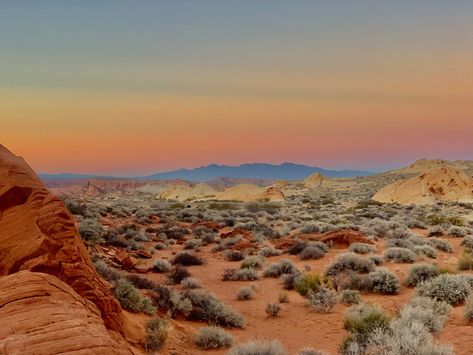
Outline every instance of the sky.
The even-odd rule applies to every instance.
[[[0,143],[22,156],[39,172],[52,173],[66,172],[132,176],[185,167],[191,168],[213,163],[233,165],[250,162],[293,162],[334,169],[351,168],[377,170],[403,165],[419,158],[473,159],[473,0],[410,0],[230,1],[88,0],[54,1],[20,0],[1,3],[0,8]]]

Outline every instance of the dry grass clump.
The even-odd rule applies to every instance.
[[[268,303],[266,307],[265,311],[268,317],[277,317],[282,309],[279,303]]]
[[[157,318],[152,319],[147,323],[146,328],[146,337],[144,342],[144,346],[146,351],[156,351],[161,349],[165,342],[168,336],[171,329],[169,322],[162,318],[157,317]]]
[[[205,350],[223,348],[227,348],[231,346],[233,342],[233,337],[223,329],[219,327],[210,326],[199,329],[196,335],[195,340],[196,345],[201,349]]]
[[[252,288],[250,287],[244,287],[240,289],[237,294],[237,300],[243,301],[244,300],[250,300],[254,298],[254,292]]]
[[[279,341],[252,341],[232,347],[228,353],[228,355],[287,355],[286,349],[284,349]]]

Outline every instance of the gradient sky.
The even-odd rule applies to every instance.
[[[410,0],[230,1],[122,1],[118,0],[78,1],[19,0],[2,3],[0,7],[0,143],[26,158],[37,171],[135,175],[183,167],[195,167],[209,163],[280,162],[289,161],[331,168],[377,169],[401,165],[421,157],[432,157],[473,159],[473,0]]]

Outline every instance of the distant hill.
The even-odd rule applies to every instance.
[[[220,165],[214,164],[193,169],[182,169],[154,174],[144,177],[145,179],[166,180],[180,179],[190,181],[207,181],[222,177],[257,179],[268,179],[301,180],[314,173],[319,173],[325,176],[335,178],[341,178],[373,175],[373,173],[365,171],[349,170],[327,170],[322,168],[290,163],[285,163],[278,165],[259,163],[252,163],[235,166]]]

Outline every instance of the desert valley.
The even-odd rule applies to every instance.
[[[306,1],[202,0],[103,0],[99,1],[25,0],[0,2],[0,355],[473,355],[473,1],[383,0]]]
[[[157,352],[167,354],[337,354],[468,354],[473,338],[471,321],[473,317],[473,161],[420,160],[407,167],[369,176],[349,178],[327,178],[317,172],[302,180],[259,181],[257,185],[241,179],[197,183],[178,180],[141,181],[120,179],[47,179],[42,182],[24,160],[2,146],[0,150],[0,235],[1,241],[0,316],[4,325],[0,331],[0,349],[6,354],[100,353],[137,354]]]

